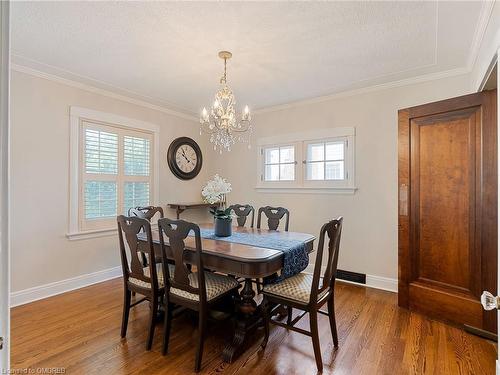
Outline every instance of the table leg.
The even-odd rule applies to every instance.
[[[249,333],[261,323],[261,318],[260,309],[254,300],[255,294],[252,287],[252,279],[245,279],[244,287],[240,293],[241,300],[238,305],[235,321],[234,333],[230,343],[224,348],[223,355],[223,361],[230,363],[237,357],[238,357]]]

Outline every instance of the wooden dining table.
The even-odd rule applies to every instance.
[[[240,293],[241,298],[237,305],[237,312],[235,316],[235,329],[230,341],[223,351],[223,360],[230,363],[239,355],[248,335],[261,321],[259,308],[254,298],[256,294],[252,287],[252,280],[266,277],[275,274],[282,269],[284,256],[282,251],[274,249],[237,243],[226,240],[202,239],[202,253],[204,268],[244,278],[244,283]],[[304,242],[308,253],[312,252],[315,235],[295,232],[272,231],[284,239]],[[195,263],[195,238],[190,236],[185,239],[186,250],[185,259],[187,263]],[[254,234],[265,234],[270,230],[241,227],[233,227],[234,232]],[[152,230],[154,248],[156,257],[161,257],[161,253],[158,230]],[[167,241],[166,246],[167,257],[173,259],[173,255]],[[146,240],[145,235],[139,233],[138,238],[144,245]],[[200,228],[213,228],[213,224],[201,224]]]

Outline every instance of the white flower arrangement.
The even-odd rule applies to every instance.
[[[217,174],[216,174],[213,179],[208,181],[206,185],[203,188],[201,193],[205,201],[206,202],[212,204],[225,204],[225,195],[232,190],[231,184],[225,179]]]

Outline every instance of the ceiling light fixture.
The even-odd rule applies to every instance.
[[[240,120],[237,120],[234,107],[236,103],[233,93],[227,84],[227,77],[226,70],[227,60],[232,57],[232,53],[227,51],[222,51],[217,54],[224,62],[224,73],[220,80],[220,87],[215,96],[215,99],[209,113],[204,107],[200,117],[200,135],[203,131],[210,134],[210,141],[214,146],[214,150],[218,149],[221,155],[223,150],[230,151],[232,146],[237,142],[247,142],[250,149],[250,137],[252,129],[250,112],[248,106],[245,106],[242,112]]]

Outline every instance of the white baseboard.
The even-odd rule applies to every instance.
[[[345,280],[341,279],[336,279],[342,282],[350,283],[355,285],[364,286],[396,293],[398,292],[398,280],[396,279],[384,277],[373,275],[366,275],[366,284],[359,283]],[[313,273],[314,268],[314,264],[309,264],[305,271],[307,273]],[[324,269],[321,271],[323,272],[326,270]]]
[[[500,364],[499,360],[496,360],[496,375],[500,375]]]
[[[10,293],[10,307],[14,307],[77,289],[108,280],[122,276],[121,266],[103,270],[88,274],[35,287]],[[397,293],[397,279],[388,278],[379,276],[366,275],[366,284],[362,284],[339,279],[340,281]],[[311,264],[304,271],[312,274],[315,265]]]
[[[121,266],[111,268],[99,271],[88,274],[82,275],[72,278],[51,283],[10,293],[10,307],[14,307],[70,291],[122,276],[122,271]]]
[[[379,289],[396,293],[398,292],[398,280],[396,279],[378,276],[372,275],[366,275],[366,286],[374,288]]]

